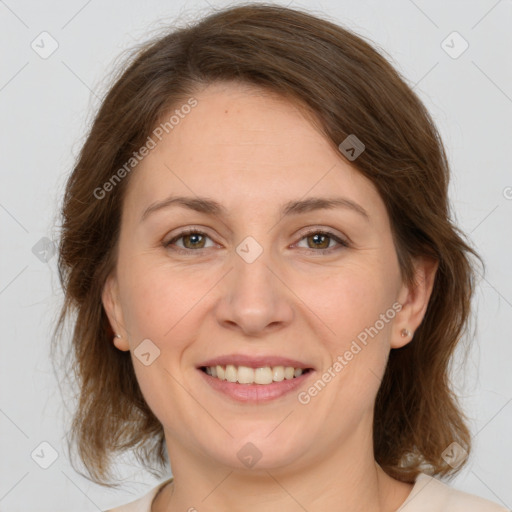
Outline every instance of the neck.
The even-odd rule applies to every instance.
[[[377,512],[395,512],[409,495],[413,485],[400,482],[388,476],[374,460],[371,435],[363,439],[346,441],[335,450],[284,467],[244,470],[212,463],[211,459],[206,460],[203,453],[193,453],[176,443],[167,442],[174,479],[173,483],[161,492],[153,503],[152,512],[172,512],[178,510],[209,512],[253,512],[270,509],[291,512],[299,510],[330,512],[348,511],[355,512],[371,510]]]

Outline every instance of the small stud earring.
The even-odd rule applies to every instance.
[[[114,337],[114,340],[113,340],[115,344],[115,339],[117,338],[121,338],[122,336],[120,334],[116,333]]]
[[[411,335],[412,333],[407,329],[405,327],[401,332],[401,336],[405,338],[406,337],[412,336]]]

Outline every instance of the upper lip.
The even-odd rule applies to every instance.
[[[280,366],[306,369],[307,368],[313,369],[313,367],[295,359],[277,356],[266,355],[254,356],[239,354],[231,354],[217,357],[208,360],[198,365],[198,368],[204,367],[217,366],[217,365],[224,366],[230,364],[237,366],[244,366],[254,368],[271,367]]]

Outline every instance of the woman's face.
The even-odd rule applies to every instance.
[[[413,331],[421,321],[430,291],[414,293],[402,284],[387,211],[373,184],[353,168],[300,113],[291,103],[267,93],[233,84],[215,84],[195,96],[197,103],[133,170],[123,207],[117,267],[104,289],[103,301],[114,329],[123,336],[115,344],[121,350],[130,350],[136,375],[146,401],[163,426],[172,461],[173,449],[182,447],[202,461],[236,467],[276,468],[283,465],[305,467],[343,450],[370,449],[373,407],[390,348],[402,346],[412,338],[399,335],[403,327]],[[186,199],[156,209],[151,206],[178,196]],[[285,367],[302,368],[305,373],[295,379]],[[203,367],[218,365],[217,376],[206,374]],[[327,208],[326,201],[340,201]],[[219,379],[223,369],[228,380]]]

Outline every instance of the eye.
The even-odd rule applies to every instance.
[[[164,243],[164,247],[168,248],[172,245],[174,245],[178,240],[183,239],[183,243],[184,247],[177,246],[176,250],[179,252],[185,252],[193,250],[205,248],[205,242],[206,238],[210,238],[207,234],[203,232],[196,229],[189,229],[180,233],[169,241]]]
[[[331,252],[340,247],[330,246],[330,241],[335,241],[339,245],[345,247],[349,246],[348,242],[342,239],[332,232],[315,229],[304,234],[300,241],[305,240],[308,246],[307,249],[312,249],[313,251],[322,253]]]

